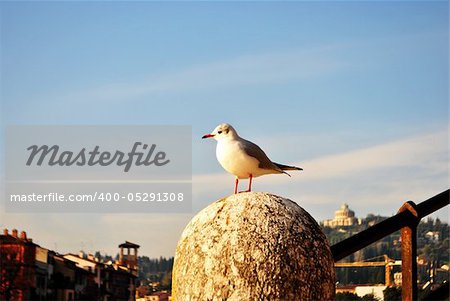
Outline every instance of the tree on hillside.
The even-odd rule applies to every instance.
[[[358,296],[355,294],[349,292],[346,292],[342,293],[337,293],[335,297],[335,300],[338,301],[361,301],[362,299]]]
[[[387,287],[383,292],[384,297],[384,301],[401,301],[402,299],[401,292],[401,288],[391,287]]]

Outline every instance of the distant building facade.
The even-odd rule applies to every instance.
[[[331,219],[323,221],[323,225],[327,227],[335,228],[336,227],[347,226],[351,226],[359,224],[361,224],[362,220],[355,217],[355,212],[349,209],[349,208],[348,204],[344,203],[339,210],[335,211],[335,215],[334,219]]]
[[[170,293],[166,292],[156,292],[151,294],[140,298],[137,298],[136,301],[169,301],[171,300],[171,296]]]
[[[433,241],[439,241],[440,237],[440,232],[438,231],[430,231],[426,233],[425,236],[429,239]]]
[[[384,295],[383,291],[387,288],[387,286],[381,285],[371,285],[361,286],[361,285],[355,287],[355,294],[360,297],[363,297],[367,295],[372,295],[378,300],[383,301],[384,299]]]
[[[39,247],[26,237],[26,233],[22,232],[19,237],[17,229],[13,229],[11,235],[6,228],[0,237],[0,286],[0,300],[32,300],[41,298],[37,293],[41,293],[46,284],[41,282],[42,275],[37,275],[42,271],[36,267],[36,248]]]
[[[88,256],[71,254],[62,255],[37,245],[22,231],[19,237],[18,231],[14,229],[11,234],[5,229],[0,238],[0,300],[12,300],[16,301],[29,300],[52,300],[65,301],[86,300],[119,301],[134,301],[136,292],[137,263],[132,256],[131,268],[128,267],[129,262],[125,261],[113,263],[102,263],[92,255]],[[133,244],[133,248],[137,249],[139,245]]]
[[[351,284],[353,285],[337,286],[336,289],[336,293],[349,293],[357,295],[359,297],[363,297],[367,295],[372,295],[378,299],[376,300],[383,301],[384,299],[384,295],[383,291],[387,288],[387,286],[381,285],[361,285]]]
[[[135,283],[136,277],[133,272],[126,267],[115,263],[107,264],[99,261],[90,254],[86,257],[82,254],[76,255],[71,253],[64,255],[64,258],[76,264],[77,267],[85,272],[87,276],[87,280],[86,282],[80,282],[76,290],[81,300],[106,300],[129,301],[135,301]],[[84,283],[87,285],[81,285]]]

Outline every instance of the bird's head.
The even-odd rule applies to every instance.
[[[219,125],[209,134],[207,134],[202,137],[202,139],[209,138],[213,138],[219,141],[223,139],[232,139],[238,137],[236,130],[230,125],[225,123]]]

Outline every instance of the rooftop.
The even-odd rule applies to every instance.
[[[138,248],[141,246],[134,243],[127,241],[126,242],[119,245],[119,248]]]

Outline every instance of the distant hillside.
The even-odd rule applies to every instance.
[[[167,258],[163,257],[152,259],[146,256],[138,256],[139,272],[138,279],[142,285],[150,285],[156,290],[162,290],[171,289],[171,283],[173,262],[174,258],[173,257]]]

